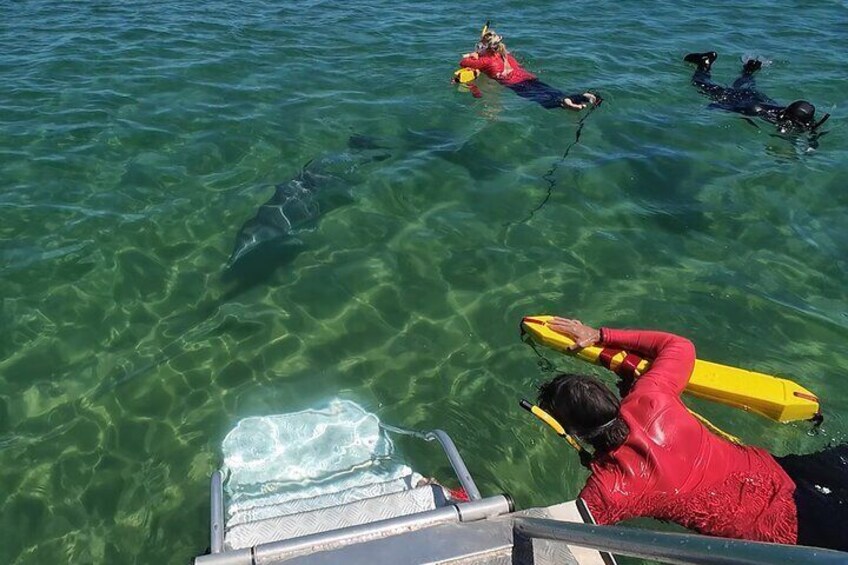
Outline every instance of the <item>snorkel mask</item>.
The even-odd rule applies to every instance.
[[[831,114],[827,114],[820,120],[814,123],[815,115],[815,106],[804,100],[794,101],[782,111],[778,118],[778,128],[781,133],[786,133],[792,130],[805,130],[814,131],[826,122],[829,118]]]
[[[494,31],[490,29],[490,23],[488,20],[481,30],[480,39],[476,46],[476,53],[483,53],[488,50],[495,50],[500,44],[503,38]]]

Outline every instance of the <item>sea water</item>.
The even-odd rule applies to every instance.
[[[315,409],[334,397],[358,404],[387,423],[417,429],[443,428],[453,436],[483,493],[510,492],[522,508],[575,498],[586,476],[572,452],[516,404],[552,374],[517,337],[520,316],[541,313],[571,315],[593,325],[658,327],[691,337],[704,359],[791,377],[823,398],[825,426],[812,436],[806,424],[780,425],[715,404],[686,400],[715,423],[778,454],[813,451],[848,434],[848,316],[845,291],[848,205],[844,81],[848,8],[844,2],[776,1],[742,5],[695,2],[556,4],[534,1],[456,5],[448,2],[183,2],[5,2],[0,9],[0,389],[0,563],[182,563],[208,546],[208,475],[225,463],[221,442],[241,420]],[[239,274],[224,270],[239,229],[274,192],[315,158],[357,151],[381,153],[348,176],[352,202],[334,208],[299,233],[295,245]],[[763,92],[782,103],[804,97],[832,116],[817,147],[774,136],[773,127],[712,110],[691,85],[686,52],[717,50],[714,79],[725,84],[735,79],[743,55],[771,61],[756,77]],[[482,78],[479,100],[448,82],[461,54],[471,50],[487,18],[522,64],[550,84],[567,91],[597,90],[606,102],[585,121],[579,142],[561,159],[575,137],[581,114],[545,110]],[[410,438],[396,441],[395,455],[426,476],[451,477],[438,448]],[[583,364],[550,354],[559,370],[594,370]]]

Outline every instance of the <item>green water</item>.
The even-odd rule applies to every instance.
[[[523,508],[575,497],[585,476],[572,454],[516,406],[548,375],[518,337],[518,320],[533,312],[572,315],[588,323],[668,329],[693,338],[702,358],[790,376],[822,397],[827,420],[820,435],[811,436],[806,425],[781,425],[693,399],[691,405],[743,439],[780,453],[812,451],[848,433],[848,366],[846,136],[842,107],[848,10],[843,3],[778,1],[747,8],[704,6],[691,2],[643,4],[604,2],[573,10],[538,2],[458,8],[449,3],[185,3],[170,0],[162,3],[8,3],[0,7],[0,167],[0,563],[183,563],[208,545],[208,475],[219,465],[220,440],[243,417],[301,410],[337,397],[352,399],[396,426],[445,429],[453,436],[484,493],[509,491]],[[347,155],[350,135],[371,135],[389,158],[363,164],[348,175],[353,203],[330,211],[300,237],[299,253],[266,267],[263,278],[227,279],[223,270],[239,228],[272,193],[311,159]],[[716,81],[733,81],[742,54],[755,53],[774,62],[759,75],[761,89],[783,103],[803,96],[833,115],[817,150],[772,136],[767,124],[758,130],[735,116],[707,110],[680,59],[687,51],[717,49]],[[546,111],[485,80],[479,101],[446,81],[488,16],[527,67],[563,90],[596,88],[607,100],[585,123],[579,143],[554,170],[551,198],[528,222],[525,218],[546,196],[545,175],[575,136],[579,114]],[[436,448],[400,441],[403,454],[423,474],[450,475]],[[561,368],[588,368],[554,356]]]

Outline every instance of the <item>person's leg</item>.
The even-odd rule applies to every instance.
[[[754,76],[754,73],[762,67],[762,62],[756,59],[750,59],[744,63],[739,77],[733,83],[732,88],[737,89],[748,89],[753,90],[756,88]]]
[[[775,108],[779,111],[783,107],[778,107],[774,101],[764,94],[757,90],[754,75],[762,66],[762,62],[756,59],[749,59],[743,64],[740,75],[734,82],[730,88],[726,88],[717,103],[718,107],[725,110],[735,112],[746,116],[759,117],[772,122],[776,121]]]
[[[595,104],[598,99],[596,95],[589,93],[585,93],[581,95],[569,95],[537,79],[533,79],[506,86],[521,97],[532,100],[547,109],[551,109],[566,108],[576,110],[584,108],[589,104]]]
[[[533,101],[548,109],[559,107],[559,101],[564,94],[537,79],[531,79],[520,83],[505,85],[515,92],[519,96]]]
[[[725,88],[712,82],[710,73],[712,65],[717,58],[717,52],[707,52],[703,53],[690,53],[683,58],[685,62],[696,64],[697,66],[692,78],[692,83],[703,93],[715,100],[722,98],[725,93]]]
[[[715,100],[718,100],[724,97],[727,89],[712,82],[710,72],[698,69],[694,73],[692,79],[692,83],[704,94]]]
[[[841,444],[809,455],[791,455],[775,459],[787,473],[796,485],[795,499],[798,515],[798,544],[848,551],[848,471],[848,444]]]
[[[685,62],[696,64],[700,68],[704,68],[708,71],[710,70],[711,66],[717,58],[717,53],[713,51],[709,52],[688,53],[684,58]]]

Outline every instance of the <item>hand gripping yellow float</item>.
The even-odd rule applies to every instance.
[[[793,381],[765,374],[700,360],[696,360],[692,374],[685,391],[696,396],[755,413],[782,423],[804,420],[821,421],[820,405],[816,396]],[[586,361],[606,367],[621,376],[638,378],[650,368],[650,361],[628,352],[620,350],[593,346],[572,350],[568,348],[575,343],[571,339],[550,329],[547,325],[553,316],[531,316],[523,318],[521,325],[522,332],[535,342]]]
[[[474,81],[479,75],[480,71],[476,69],[464,68],[460,68],[454,72],[453,82],[465,85],[470,83]]]
[[[473,95],[478,99],[481,95],[479,90],[473,83],[481,73],[478,69],[464,68],[460,68],[454,72],[452,82],[464,86],[470,90]],[[481,40],[488,30],[490,23],[488,20],[483,27],[480,34]]]

